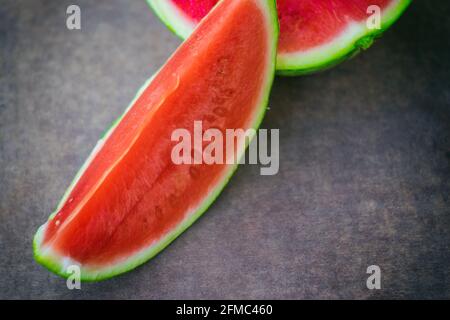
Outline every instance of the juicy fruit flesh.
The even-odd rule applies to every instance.
[[[218,25],[217,19],[207,19],[205,28],[200,29],[180,48],[137,100],[105,142],[76,184],[62,207],[47,224],[42,246],[51,246],[57,253],[71,258],[83,264],[96,265],[107,264],[136,252],[154,243],[186,218],[187,214],[197,206],[230,169],[230,165],[175,165],[171,160],[171,151],[175,143],[170,140],[173,129],[184,128],[192,131],[194,120],[203,120],[203,129],[218,128],[224,133],[225,129],[250,128],[255,115],[255,109],[265,82],[269,48],[266,19],[254,0],[231,1],[234,10],[226,11],[226,18],[221,15],[223,25]],[[245,24],[241,21],[252,21]]]
[[[367,9],[370,5],[377,5],[383,10],[392,0],[324,0],[320,1],[316,0],[278,0],[280,27],[280,52],[290,52],[304,50],[324,44],[332,40],[336,34],[337,35],[344,31],[347,25],[352,22],[360,22],[368,18]]]
[[[368,18],[367,9],[370,5],[378,5],[383,11],[394,0],[277,0],[278,11],[280,27],[279,50],[280,53],[287,53],[305,50],[325,44],[333,39],[337,35],[344,31],[350,22],[360,22]],[[219,0],[199,0],[195,1],[187,0],[168,0],[174,2],[189,18],[196,22],[200,21]]]

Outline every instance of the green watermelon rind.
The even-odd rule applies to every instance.
[[[164,2],[163,0],[146,0],[147,3],[154,13],[155,13],[168,29],[182,40],[186,39],[192,32],[195,28],[195,25],[183,16],[183,14],[175,7],[168,2]]]
[[[394,0],[390,7],[385,10],[382,15],[381,29],[377,30],[368,30],[363,22],[353,24],[361,30],[344,41],[339,37],[332,42],[313,49],[310,53],[288,54],[279,54],[277,60],[276,74],[282,76],[292,76],[307,75],[326,70],[356,55],[362,50],[368,49],[376,38],[380,37],[402,14],[413,0]],[[170,30],[180,38],[184,39],[194,30],[194,25],[184,16],[182,12],[167,1],[155,0],[146,0],[149,6],[166,26]],[[345,38],[345,32],[341,36]]]
[[[277,74],[284,76],[292,76],[307,75],[328,69],[356,55],[363,50],[367,50],[377,38],[381,37],[385,31],[389,29],[400,17],[413,0],[397,0],[399,3],[394,3],[382,13],[381,29],[371,30],[366,27],[366,21],[359,23],[355,23],[354,26],[360,28],[360,31],[344,41],[337,40],[327,45],[332,48],[328,50],[324,50],[322,46],[316,49],[319,54],[313,55],[309,59],[305,59],[305,55],[301,54],[294,58],[287,58],[280,54],[277,60]],[[341,36],[345,37],[345,33]]]
[[[215,187],[209,195],[204,200],[194,213],[191,214],[171,232],[155,244],[142,250],[138,253],[131,256],[124,261],[100,269],[80,267],[81,271],[81,281],[90,282],[102,281],[130,271],[136,268],[151,259],[158,254],[194,223],[213,203],[228,183],[238,167],[239,160],[236,164],[232,165],[228,172],[226,172],[221,183]],[[275,0],[267,0],[265,7],[266,12],[272,21],[268,26],[272,46],[271,55],[271,64],[267,66],[267,77],[265,86],[261,91],[261,97],[260,102],[255,109],[257,113],[252,127],[255,129],[259,128],[267,108],[269,100],[269,96],[274,79],[275,72],[277,45],[279,30]],[[38,229],[33,240],[33,250],[35,260],[52,272],[67,279],[72,275],[66,271],[68,265],[77,264],[76,262],[60,256],[47,247],[43,252],[41,245],[46,225],[45,223]],[[49,220],[53,217],[67,199],[71,191],[95,154],[97,149],[94,149],[88,159],[79,171],[68,189],[59,204],[57,210],[50,216]],[[101,142],[111,133],[145,88],[147,88],[151,81],[155,77],[151,77],[139,91],[136,97],[126,110],[124,114],[116,120],[100,141]],[[246,141],[245,146],[240,154],[240,157],[244,156],[246,149],[251,141]]]

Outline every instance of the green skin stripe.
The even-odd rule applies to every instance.
[[[370,30],[364,27],[362,31],[349,38],[346,38],[344,42],[337,43],[329,48],[318,48],[317,56],[306,58],[300,54],[298,57],[288,57],[281,55],[278,57],[276,74],[284,76],[294,76],[311,74],[328,69],[356,55],[360,52],[369,48],[373,43],[375,39],[380,37],[402,14],[413,0],[400,0],[398,4],[394,4],[383,12],[380,30]],[[167,9],[162,6],[160,0],[146,0],[150,7],[169,29],[182,39],[192,31],[185,26],[188,24],[187,19],[178,14]],[[365,26],[365,21],[358,24],[360,26]]]
[[[172,231],[154,245],[144,249],[140,252],[131,256],[125,260],[109,266],[96,269],[91,267],[81,266],[81,281],[101,281],[132,270],[155,256],[165,248],[196,221],[209,207],[219,195],[237,169],[238,164],[234,164],[224,175],[223,179],[199,205],[200,206]],[[279,29],[277,17],[275,0],[259,0],[270,19],[267,26],[269,32],[271,45],[270,60],[271,61],[267,67],[267,74],[264,88],[261,92],[261,97],[258,106],[254,108],[257,112],[252,127],[256,129],[259,127],[265,114],[275,73],[276,55]],[[64,257],[59,256],[47,248],[42,248],[41,246],[46,224],[45,224],[38,229],[33,241],[33,248],[35,260],[52,272],[65,278],[71,276],[66,270],[67,265],[73,264],[73,262],[67,262]],[[56,211],[57,212],[86,168],[89,160],[82,167],[61,201]],[[123,114],[105,134],[106,138],[122,119]],[[151,81],[151,77],[137,94],[137,98]],[[245,150],[251,141],[246,141],[245,146],[241,152],[240,157],[244,155]],[[55,213],[50,216],[49,220],[53,217]]]

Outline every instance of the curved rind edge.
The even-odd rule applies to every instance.
[[[356,55],[362,50],[368,49],[375,39],[381,37],[384,32],[398,19],[410,4],[413,0],[394,0],[399,2],[391,7],[387,13],[382,14],[382,22],[381,29],[377,30],[368,30],[366,27],[365,30],[351,38],[347,39],[344,45],[325,54],[325,47],[329,44],[313,49],[318,53],[315,58],[305,59],[304,55],[300,54],[295,57],[284,57],[281,53],[277,60],[276,74],[280,76],[296,76],[312,74],[329,69],[343,62]],[[177,14],[178,9],[166,10],[169,4],[161,5],[161,0],[146,0],[150,7],[165,25],[175,34],[183,40],[191,33],[194,27],[186,27],[189,23],[187,19],[181,13]],[[361,26],[365,25],[365,21],[357,24]],[[361,42],[366,44],[360,47]]]
[[[173,8],[167,9],[171,5],[166,2],[160,2],[163,0],[146,0],[147,3],[152,10],[170,31],[183,40],[187,38],[192,32],[195,28],[195,26],[187,20],[177,8]]]
[[[225,175],[222,181],[205,199],[198,209],[192,214],[173,231],[155,245],[148,248],[134,255],[119,265],[101,269],[100,271],[87,270],[81,267],[81,276],[80,280],[86,282],[93,282],[105,280],[130,271],[138,267],[158,254],[194,223],[213,203],[228,183],[238,167],[239,160],[236,164],[231,166],[230,170]],[[276,56],[279,30],[275,0],[256,0],[260,2],[268,3],[267,10],[271,18],[271,22],[269,26],[269,33],[272,37],[271,41],[272,45],[271,59],[272,63],[268,66],[266,83],[262,92],[261,102],[255,110],[259,110],[259,114],[255,118],[254,122],[252,126],[255,129],[259,128],[267,108],[269,96],[275,75]],[[43,253],[40,246],[46,224],[40,226],[33,239],[33,251],[35,260],[51,272],[64,278],[68,278],[72,275],[67,273],[64,261],[57,254],[53,254],[48,247]],[[120,120],[126,113],[140,94],[149,84],[154,77],[153,75],[141,88],[133,101],[126,110],[123,115],[119,117],[105,135],[107,135],[113,130]],[[63,197],[58,207],[62,205],[63,201],[68,195],[86,166],[86,162],[79,171],[75,179]],[[240,156],[245,156],[245,151],[251,141],[246,141],[244,149]],[[57,210],[50,216],[50,220]]]
[[[283,60],[279,55],[277,63],[277,75],[282,76],[292,76],[307,75],[326,70],[357,55],[360,52],[369,48],[377,38],[381,37],[400,17],[407,8],[411,4],[412,0],[398,0],[399,3],[393,6],[388,12],[383,14],[382,17],[381,29],[375,30],[370,30],[365,27],[365,21],[358,25],[364,25],[365,32],[347,40],[347,44],[338,50],[332,51],[328,54],[326,59],[318,59],[307,64],[303,64],[302,55],[298,55],[298,57]],[[318,47],[317,51],[321,51]]]

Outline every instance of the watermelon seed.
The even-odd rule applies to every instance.
[[[229,88],[227,90],[226,88],[223,92],[223,95],[227,98],[231,98],[234,94],[235,93],[235,89]]]

